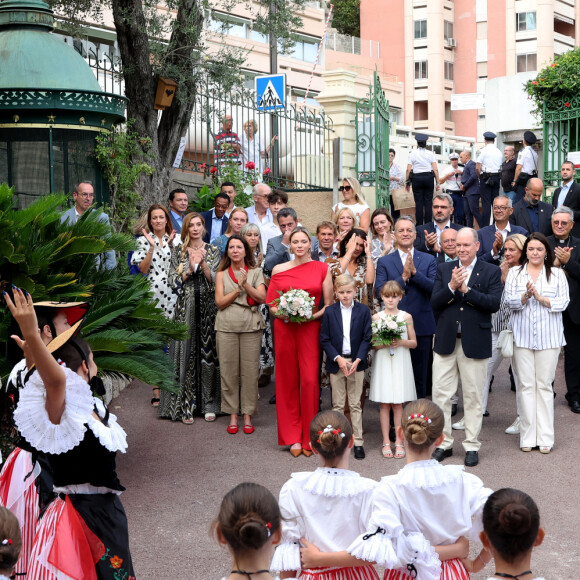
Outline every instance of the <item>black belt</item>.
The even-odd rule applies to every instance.
[[[490,172],[482,172],[481,175],[494,176],[499,176],[501,172],[494,172],[496,173]]]
[[[456,338],[461,339],[462,335],[461,331],[460,333],[459,331],[456,335]]]
[[[350,358],[352,357],[351,353],[346,354],[342,354],[341,352],[340,356],[344,358]]]

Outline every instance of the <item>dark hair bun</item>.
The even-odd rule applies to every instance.
[[[499,523],[501,528],[505,533],[513,535],[521,535],[527,533],[530,529],[532,518],[528,509],[525,505],[510,503],[502,509],[499,515]]]
[[[266,525],[257,514],[249,514],[245,517],[240,519],[236,531],[240,541],[241,547],[248,549],[258,549],[262,547],[268,538],[268,529]]]
[[[420,446],[424,445],[429,439],[427,434],[425,421],[414,420],[409,422],[407,426],[407,435],[410,441],[414,444]]]

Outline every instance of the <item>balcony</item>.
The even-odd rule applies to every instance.
[[[364,40],[360,38],[341,34],[336,32],[332,32],[327,35],[325,45],[326,49],[329,50],[373,58],[380,58],[380,42],[373,40]]]
[[[554,32],[554,51],[555,55],[559,55],[564,53],[574,48],[575,44],[574,37],[568,36],[560,33]]]

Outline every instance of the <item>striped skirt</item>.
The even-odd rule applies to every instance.
[[[451,559],[442,561],[442,567],[440,579],[443,580],[470,580],[470,575],[465,568],[459,559]],[[408,580],[412,577],[406,569],[397,569],[395,570],[385,570],[385,572],[383,580]]]
[[[0,473],[0,504],[12,511],[19,521],[22,540],[22,548],[19,560],[14,570],[17,575],[22,575],[26,574],[39,519],[39,500],[35,482],[40,469],[33,465],[31,453],[20,448],[16,448],[8,457]]]
[[[321,568],[307,569],[302,571],[299,576],[299,580],[380,580],[374,566],[368,565],[366,566],[335,568]]]

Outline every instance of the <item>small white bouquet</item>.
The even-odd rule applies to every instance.
[[[371,323],[372,332],[372,337],[371,341],[373,346],[390,346],[390,355],[394,356],[394,350],[391,345],[394,339],[400,339],[406,326],[405,322],[396,319],[396,315],[385,315],[385,318],[379,318]]]
[[[291,322],[301,323],[310,320],[313,314],[314,300],[307,291],[300,289],[291,289],[284,293],[279,291],[280,297],[272,301],[278,308],[276,314],[278,316],[287,316]]]

